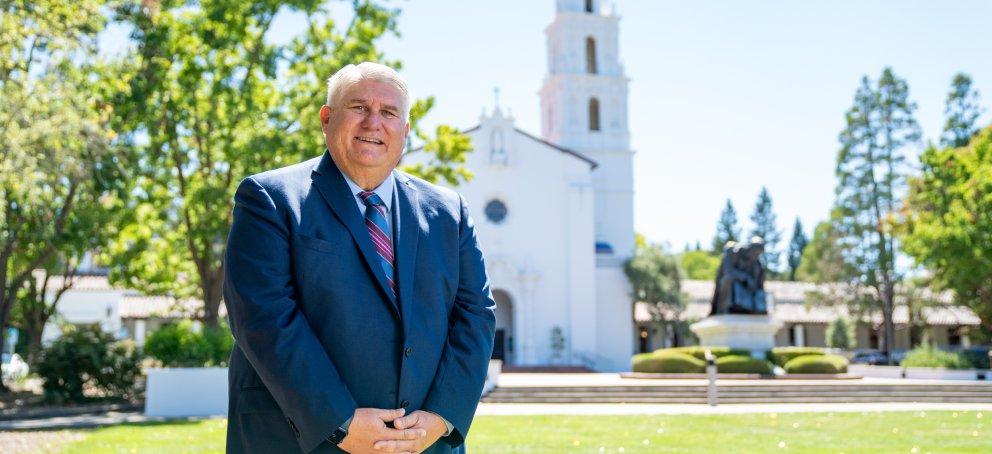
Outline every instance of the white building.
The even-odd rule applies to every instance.
[[[479,119],[479,125],[466,131],[476,148],[465,164],[475,177],[456,189],[466,197],[474,216],[497,302],[497,340],[494,356],[513,366],[582,365],[599,370],[627,370],[636,344],[629,286],[621,267],[634,251],[632,158],[627,123],[627,82],[618,55],[618,16],[603,11],[598,0],[557,0],[557,14],[547,29],[548,70],[540,94],[542,120],[540,137],[524,132],[498,106]],[[415,152],[404,158],[404,163],[414,163],[423,158]],[[555,343],[553,332],[560,330],[560,340]]]

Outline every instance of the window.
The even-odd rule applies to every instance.
[[[585,3],[585,10],[588,14],[593,12],[593,0],[586,0]]]
[[[502,201],[495,199],[487,203],[484,209],[485,214],[488,220],[494,224],[501,224],[505,219],[508,212],[506,205]]]
[[[507,165],[508,161],[505,149],[504,138],[502,131],[499,129],[494,129],[491,134],[490,143],[490,163],[494,165]]]
[[[586,47],[586,61],[587,73],[592,74],[597,74],[596,53],[596,48],[595,39],[591,37],[587,37],[585,45]]]
[[[600,115],[599,102],[597,98],[591,98],[588,105],[589,117],[589,131],[600,131]]]

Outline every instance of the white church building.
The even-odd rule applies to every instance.
[[[469,154],[465,165],[475,177],[456,188],[468,201],[487,263],[497,307],[497,331],[494,357],[511,366],[580,365],[603,371],[628,370],[635,347],[635,333],[629,285],[621,267],[634,251],[632,151],[629,146],[627,95],[628,80],[618,59],[618,15],[601,10],[599,0],[557,0],[557,14],[547,29],[548,71],[539,94],[542,120],[540,136],[526,132],[496,106],[490,114],[482,114],[478,125],[465,131],[472,139],[476,151]],[[404,157],[404,164],[419,162],[417,152]]]

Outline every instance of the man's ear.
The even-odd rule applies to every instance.
[[[320,109],[319,113],[321,125],[324,125],[328,123],[331,111],[330,107],[324,104]]]

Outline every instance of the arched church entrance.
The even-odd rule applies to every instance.
[[[495,311],[496,321],[495,341],[492,358],[502,360],[504,364],[514,364],[513,306],[511,297],[507,291],[500,289],[494,289],[493,294],[496,305]]]

